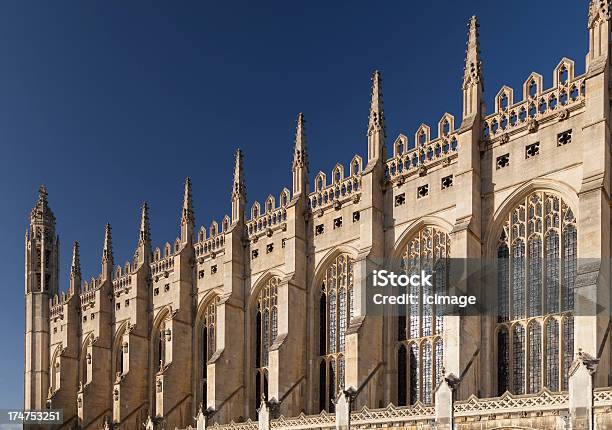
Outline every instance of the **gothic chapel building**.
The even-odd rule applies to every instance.
[[[310,184],[304,117],[298,114],[292,168],[292,185],[247,208],[241,150],[236,151],[230,215],[206,228],[196,228],[189,178],[185,183],[178,238],[152,250],[147,204],[143,205],[133,261],[115,266],[109,224],[104,231],[100,274],[87,280],[81,274],[78,243],[74,242],[69,288],[59,290],[59,241],[45,188],[41,187],[25,238],[25,409],[62,408],[65,428],[175,429],[190,426],[241,429],[371,428],[396,427],[415,429],[612,429],[612,387],[610,364],[610,201],[612,164],[610,146],[610,0],[590,0],[588,16],[589,43],[584,74],[576,75],[574,61],[563,57],[547,83],[539,73],[528,75],[521,90],[502,86],[489,113],[484,110],[483,77],[476,18],[470,18],[462,89],[463,111],[459,119],[445,113],[433,131],[423,123],[412,139],[402,134],[387,142],[380,73],[374,71],[367,129],[367,160],[355,155],[348,166],[337,164],[329,176],[319,171]],[[384,258],[497,260],[498,315],[436,315],[435,310],[412,309],[408,316],[368,315],[364,298],[365,278]],[[451,286],[462,293],[470,287],[459,284]]]

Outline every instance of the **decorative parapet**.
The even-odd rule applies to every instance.
[[[565,410],[569,409],[569,394],[566,392],[552,392],[545,388],[537,394],[515,395],[508,392],[504,393],[501,397],[480,399],[473,395],[466,400],[462,401],[458,401],[454,403],[454,417],[480,416],[494,414],[506,414]]]
[[[351,413],[351,427],[376,428],[382,427],[386,424],[390,426],[393,425],[402,425],[400,423],[420,421],[433,422],[435,419],[435,407],[432,405],[425,405],[420,402],[418,402],[413,405],[405,407],[397,407],[392,404],[382,409],[369,409],[364,406],[360,411]]]
[[[561,121],[568,118],[571,111],[581,108],[584,104],[585,96],[585,75],[573,76],[574,69],[572,60],[563,59],[555,70],[553,87],[544,91],[542,87],[542,77],[534,72],[526,81],[523,89],[524,95],[523,100],[513,104],[513,89],[504,86],[497,95],[495,103],[495,112],[485,117],[483,124],[483,139],[488,140],[494,140],[509,133],[527,128],[531,132],[536,131],[539,123],[556,118]]]
[[[153,276],[166,275],[170,273],[174,270],[174,256],[171,255],[162,259],[152,262],[150,266],[151,268],[151,275]]]
[[[131,274],[126,269],[126,273],[122,274],[119,267],[116,273],[116,277],[112,280],[114,293],[130,287],[132,280]]]
[[[80,295],[80,301],[82,308],[86,308],[89,304],[93,307],[95,300],[95,294],[99,286],[99,285],[94,288],[90,288],[83,291]]]
[[[605,388],[598,388],[594,390],[594,401],[593,405],[597,408],[608,407],[612,407],[612,387],[607,387]]]
[[[338,173],[335,168],[333,179],[331,184],[327,185],[325,181],[325,174],[319,173],[315,178],[315,191],[309,194],[309,205],[312,210],[321,210],[344,202],[358,197],[361,193],[362,178],[361,177],[361,171],[356,172],[345,178],[342,177],[342,173]]]
[[[287,429],[296,430],[300,429],[331,428],[335,428],[336,419],[335,414],[331,414],[324,411],[317,415],[309,415],[301,414],[295,417],[289,418],[285,418],[282,414],[279,418],[270,421],[270,429]]]
[[[222,425],[215,423],[207,427],[208,428],[219,430],[258,430],[258,422],[248,419],[247,421],[239,423],[232,421],[228,424],[224,424]]]
[[[400,134],[393,144],[393,157],[387,160],[385,174],[387,178],[392,181],[401,177],[415,173],[422,175],[427,173],[427,169],[438,164],[449,163],[457,156],[458,145],[456,135],[454,128],[454,120],[453,116],[449,114],[445,114],[440,121],[438,125],[438,136],[435,140],[430,140],[430,128],[424,124],[420,126],[415,136],[415,147],[409,150],[408,138],[404,135]]]
[[[249,236],[255,235],[261,232],[280,227],[287,221],[287,214],[285,206],[268,211],[260,216],[258,216],[246,223],[247,231]]]
[[[198,260],[203,259],[212,253],[214,253],[223,250],[225,243],[225,238],[223,234],[218,234],[217,236],[198,242],[194,245],[195,255]]]

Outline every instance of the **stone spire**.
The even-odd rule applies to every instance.
[[[482,101],[482,94],[484,90],[484,85],[482,66],[480,55],[479,37],[478,30],[479,25],[476,16],[472,16],[469,21],[468,26],[468,36],[463,84],[462,88],[464,97],[463,104],[463,118],[472,117],[480,112]]]
[[[105,226],[105,232],[103,249],[102,262],[102,274],[103,278],[110,281],[114,263],[113,252],[112,248],[111,227],[108,223]]]
[[[306,190],[308,182],[308,178],[309,166],[304,122],[304,115],[300,112],[297,117],[297,121],[293,159],[292,169],[293,175],[293,195],[299,194]]]
[[[246,188],[244,180],[243,165],[243,157],[241,149],[237,149],[235,155],[235,161],[233,182],[232,191],[232,223],[236,222],[240,220],[244,220],[244,209],[246,202]]]
[[[34,207],[31,212],[31,224],[43,224],[49,226],[55,226],[55,217],[53,213],[48,204],[46,187],[44,185],[40,185],[38,193],[38,199]]]
[[[372,81],[371,100],[369,113],[368,130],[368,162],[374,160],[383,159],[384,146],[386,137],[382,91],[381,82],[382,80],[380,72],[377,70],[372,73]]]
[[[195,224],[195,220],[193,207],[191,185],[191,181],[189,177],[185,179],[181,223],[181,242],[184,244],[191,243],[193,239],[193,232]]]

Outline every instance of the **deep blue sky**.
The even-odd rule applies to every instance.
[[[389,142],[402,131],[413,141],[414,131],[423,121],[433,128],[445,110],[461,118],[461,86],[468,17],[475,13],[479,16],[487,105],[504,83],[515,88],[515,95],[531,71],[541,72],[548,88],[554,67],[564,55],[577,61],[577,72],[582,74],[587,46],[587,0],[441,1],[336,2],[326,1],[303,2],[232,2],[5,1],[0,4],[0,234],[0,263],[3,295],[0,325],[4,330],[0,363],[0,408],[22,406],[23,336],[23,236],[39,184],[46,184],[62,242],[62,288],[66,288],[72,240],[80,241],[84,277],[99,275],[104,223],[112,223],[116,263],[122,263],[132,256],[137,240],[140,202],[149,201],[154,245],[174,240],[178,232],[183,179],[192,177],[197,224],[206,225],[228,212],[234,148],[243,148],[249,203],[290,186],[290,166],[296,114],[302,110],[306,118],[312,177],[319,170],[329,172],[337,161],[347,164],[355,153],[365,154],[371,71],[381,69]]]

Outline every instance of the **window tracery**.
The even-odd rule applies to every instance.
[[[433,403],[433,391],[442,376],[443,343],[442,339],[443,325],[443,316],[435,306],[418,303],[407,305],[407,316],[398,316],[398,341],[397,345],[398,371],[398,405],[413,404],[420,401],[426,404]],[[420,297],[424,294],[444,294],[448,279],[447,264],[450,254],[450,236],[436,227],[425,227],[408,243],[401,260],[401,270],[407,274],[424,272],[433,275],[433,286],[410,285],[408,293]]]
[[[208,362],[216,350],[216,335],[217,317],[216,313],[220,298],[217,296],[210,300],[204,309],[201,317],[200,334],[200,388],[202,404],[207,405],[207,368]]]
[[[256,330],[256,355],[255,359],[256,375],[256,386],[255,407],[258,408],[262,399],[267,399],[268,385],[268,376],[269,354],[270,348],[277,335],[278,329],[278,310],[277,306],[278,296],[278,287],[280,279],[276,277],[272,277],[260,290],[257,299]]]
[[[554,193],[538,191],[530,194],[510,212],[500,234],[497,248],[498,318],[496,333],[498,394],[509,391],[515,394],[536,393],[543,387],[556,391],[567,389],[567,375],[573,355],[573,288],[576,276],[577,254],[576,220],[572,210],[562,198]]]
[[[340,254],[328,267],[322,280],[319,300],[320,360],[320,373],[319,404],[321,410],[333,411],[337,394],[345,388],[345,360],[346,334],[350,320],[354,316],[353,303],[353,288],[354,284],[353,261],[347,254]]]

